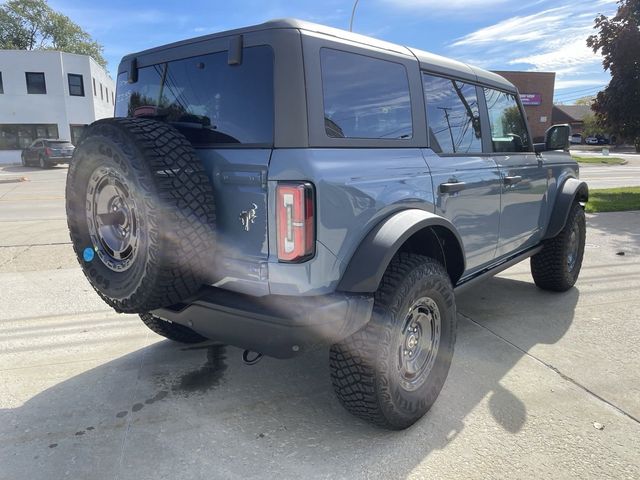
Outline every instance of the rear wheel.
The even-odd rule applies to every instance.
[[[584,208],[576,201],[572,206],[565,226],[556,237],[546,240],[541,251],[537,254],[531,257],[530,263],[532,276],[536,285],[542,289],[561,292],[568,290],[575,284],[579,275],[583,259],[586,234],[586,222]]]
[[[213,263],[215,210],[212,186],[193,148],[183,135],[167,124],[151,120],[135,118],[112,118],[98,121],[89,126],[75,151],[69,167],[66,192],[68,225],[74,249],[85,274],[94,288],[107,304],[121,312],[142,313],[177,303],[196,292],[202,284],[211,280]]]
[[[158,334],[173,341],[184,343],[197,343],[209,340],[191,329],[182,325],[163,320],[149,313],[140,314],[140,317],[147,327]]]
[[[345,408],[353,414],[385,428],[396,429],[407,428],[423,416],[435,402],[445,382],[453,355],[457,324],[455,298],[451,282],[443,266],[433,259],[418,255],[401,253],[391,262],[376,293],[372,318],[367,326],[342,342],[332,346],[330,360],[332,382],[338,398]]]

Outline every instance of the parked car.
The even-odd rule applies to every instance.
[[[245,349],[243,359],[251,365],[263,354],[286,359],[320,347],[330,346],[331,379],[338,398],[351,413],[386,428],[407,428],[428,411],[442,389],[451,363],[456,336],[456,293],[528,258],[535,285],[546,290],[567,291],[577,280],[584,252],[587,185],[578,179],[578,165],[568,153],[570,126],[557,124],[547,131],[544,144],[533,144],[517,89],[500,75],[429,53],[298,20],[279,20],[150,49],[124,57],[118,67],[116,117],[93,122],[86,130],[70,164],[66,190],[66,208],[72,243],[85,276],[104,301],[119,312],[138,313],[150,330],[178,342],[193,343],[211,339]]]
[[[577,133],[576,134],[572,134],[569,138],[570,143],[573,144],[581,144],[582,142],[582,135]]]
[[[21,156],[22,166],[37,165],[41,168],[49,168],[54,165],[68,163],[72,156],[75,148],[73,144],[67,140],[53,139],[37,139],[30,144],[27,148],[22,151]]]

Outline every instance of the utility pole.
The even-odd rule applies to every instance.
[[[353,22],[355,13],[359,0],[355,0],[352,11],[350,22],[349,31],[352,32]]]
[[[452,109],[451,107],[437,107],[437,109],[442,110],[444,111],[445,117],[448,127],[452,144],[453,152],[454,153],[456,153],[456,147],[454,141],[453,135],[449,119],[449,115],[448,111]]]

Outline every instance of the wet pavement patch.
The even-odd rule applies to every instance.
[[[117,419],[118,418],[123,418],[128,415],[128,411],[121,411],[116,414]]]
[[[172,388],[173,392],[185,394],[194,393],[203,393],[216,386],[220,383],[227,368],[225,361],[225,347],[220,345],[211,345],[206,348],[206,362],[197,370],[183,374]]]
[[[167,397],[168,393],[168,391],[164,390],[160,390],[155,396],[145,400],[144,404],[150,405]]]
[[[53,443],[48,446],[51,449],[55,448],[59,445],[57,443]]]
[[[145,406],[141,403],[137,403],[132,406],[132,411],[135,412],[139,411]]]

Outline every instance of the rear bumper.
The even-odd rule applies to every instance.
[[[311,297],[270,295],[262,297],[256,297],[211,287],[207,287],[186,303],[153,311],[154,315],[166,320],[186,326],[211,339],[278,358],[287,358],[321,346],[329,345],[344,339],[361,328],[369,321],[373,306],[373,297],[369,295],[359,295],[336,293],[329,295]]]
[[[47,161],[51,163],[55,163],[59,164],[64,163],[69,163],[72,157],[47,157]]]

